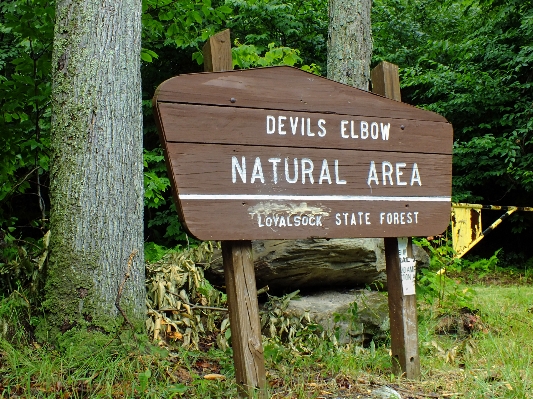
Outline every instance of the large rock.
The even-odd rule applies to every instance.
[[[416,261],[416,270],[418,271],[421,269],[425,268],[429,268],[430,264],[430,257],[426,251],[420,246],[413,244],[413,257]]]
[[[375,283],[379,287],[384,285],[386,280],[384,251],[382,239],[307,239],[303,240],[279,240],[253,241],[253,253],[257,286],[262,287],[268,285],[271,292],[276,293],[290,292],[297,289],[306,290],[348,287],[362,287]],[[224,285],[222,260],[220,256],[214,256],[219,259],[213,262],[210,267],[205,273],[206,277],[215,285]]]
[[[307,311],[311,320],[331,333],[335,333],[340,344],[354,343],[366,346],[372,340],[381,340],[386,339],[390,326],[388,311],[388,300],[386,295],[379,292],[367,290],[359,290],[343,293],[332,291],[321,292],[291,300],[286,310],[287,316],[295,316],[299,318]]]
[[[385,260],[383,239],[307,239],[303,240],[279,240],[253,241],[252,245],[257,287],[269,286],[270,293],[279,294],[300,290],[304,291],[363,287],[368,286],[379,289],[386,288]],[[209,281],[215,285],[224,286],[224,276],[221,255],[214,255],[215,260],[205,274]],[[413,253],[417,269],[429,266],[429,257],[423,248],[413,245]]]

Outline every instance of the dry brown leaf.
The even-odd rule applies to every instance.
[[[161,323],[163,322],[162,318],[158,317],[155,321],[154,326],[154,335],[153,340],[156,341],[159,339],[159,336],[161,328]]]
[[[177,340],[181,340],[183,337],[183,335],[178,331],[171,331],[167,333],[167,336],[172,339]]]
[[[204,376],[204,379],[209,380],[224,380],[227,378],[223,375],[219,374],[208,374]]]

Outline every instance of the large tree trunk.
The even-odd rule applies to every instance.
[[[86,325],[108,330],[121,321],[115,302],[119,288],[128,272],[129,276],[120,299],[120,305],[130,321],[138,326],[143,323],[145,312],[145,297],[143,243],[143,189],[142,124],[140,65],[141,33],[141,0],[58,0],[56,7],[56,20],[53,55],[52,131],[51,140],[51,250],[47,280],[45,305],[53,332],[68,330],[75,325]]]
[[[329,21],[328,40],[327,73],[329,79],[368,91],[370,78],[370,66],[372,51],[371,20],[372,0],[329,0]]]

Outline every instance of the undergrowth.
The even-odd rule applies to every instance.
[[[419,319],[419,334],[422,375],[421,381],[409,381],[392,375],[388,341],[365,348],[356,345],[336,346],[328,339],[313,339],[311,350],[300,350],[285,343],[277,337],[263,338],[269,398],[316,398],[357,397],[381,385],[389,385],[406,397],[421,398],[433,395],[451,398],[532,398],[533,343],[531,313],[533,309],[533,288],[526,286],[474,286],[472,304],[478,310],[479,326],[467,334],[439,330],[441,308],[427,302],[420,302]],[[67,398],[227,398],[236,397],[237,389],[235,383],[231,348],[222,351],[214,346],[197,350],[184,348],[181,341],[154,344],[124,328],[113,336],[77,331],[66,334],[58,347],[42,346],[34,341],[23,344],[13,344],[4,339],[0,341],[0,397]]]
[[[456,260],[449,245],[434,246],[428,241],[420,242],[431,254],[431,267],[420,271],[418,280],[419,306],[419,338],[422,372],[421,381],[409,381],[391,374],[390,340],[372,342],[365,348],[355,344],[338,345],[333,334],[328,334],[305,314],[300,317],[286,315],[286,308],[294,293],[281,298],[270,296],[261,313],[269,398],[330,398],[363,395],[380,385],[388,385],[408,397],[420,398],[434,395],[452,398],[532,398],[533,340],[532,335],[533,287],[522,284],[505,286],[491,285],[495,281],[486,278],[509,275],[508,268],[504,275],[498,265],[498,251],[489,259]],[[96,331],[72,330],[64,334],[56,346],[37,342],[31,333],[42,317],[30,294],[22,288],[14,289],[0,303],[0,398],[174,398],[229,398],[237,395],[230,340],[231,332],[226,305],[226,296],[208,283],[202,272],[210,264],[214,248],[212,243],[203,243],[184,251],[162,253],[158,260],[147,265],[147,335],[134,333],[125,325],[110,335]],[[345,318],[356,317],[349,308]],[[481,276],[481,283],[473,284]]]

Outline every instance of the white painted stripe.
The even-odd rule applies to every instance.
[[[451,197],[430,196],[426,197],[378,196],[360,196],[338,195],[263,195],[235,194],[222,195],[220,194],[179,194],[181,200],[272,200],[305,201],[380,201],[403,202],[451,202]]]

